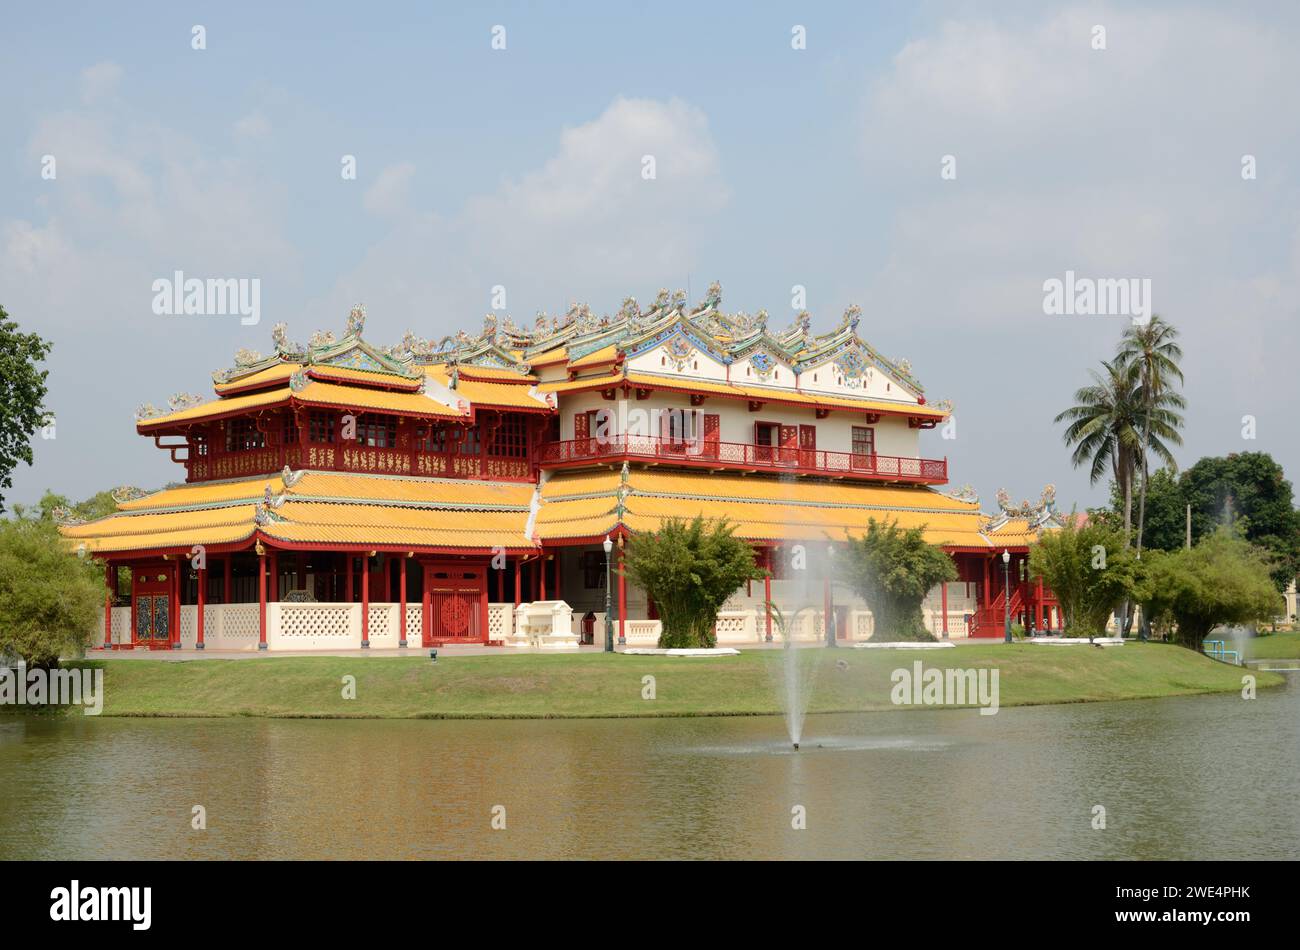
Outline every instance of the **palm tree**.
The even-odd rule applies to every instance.
[[[1185,401],[1180,395],[1167,392],[1175,379],[1180,385],[1184,378],[1178,363],[1183,354],[1177,342],[1178,331],[1157,314],[1143,325],[1132,325],[1125,330],[1116,361],[1126,367],[1133,382],[1137,385],[1143,413],[1142,434],[1140,453],[1141,476],[1136,546],[1139,557],[1142,551],[1149,466],[1147,449],[1152,448],[1152,432],[1156,431],[1157,439],[1180,445],[1182,440],[1177,430],[1182,427],[1183,419],[1175,410],[1185,408]],[[1171,469],[1177,471],[1171,456],[1167,463]],[[1163,413],[1157,416],[1157,405],[1162,405]]]
[[[1072,463],[1076,468],[1090,466],[1090,482],[1096,484],[1108,471],[1123,491],[1125,545],[1128,545],[1132,516],[1132,492],[1135,463],[1140,453],[1142,422],[1140,395],[1126,367],[1117,362],[1102,361],[1105,373],[1090,371],[1094,383],[1075,392],[1076,405],[1058,414],[1053,421],[1069,423],[1063,436],[1066,445],[1073,448]]]

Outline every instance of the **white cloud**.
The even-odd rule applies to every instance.
[[[458,214],[441,215],[409,206],[409,187],[415,169],[408,164],[386,167],[362,199],[367,210],[395,216],[392,230],[366,252],[363,259],[311,310],[341,314],[353,300],[365,299],[375,325],[395,335],[408,324],[427,336],[450,332],[468,325],[487,308],[491,286],[505,285],[516,320],[530,320],[532,309],[560,310],[577,298],[613,308],[628,293],[653,294],[661,284],[686,276],[700,244],[697,228],[708,223],[728,199],[720,161],[703,112],[683,101],[616,98],[598,118],[561,131],[557,153],[539,168],[508,181],[491,193],[469,198]],[[643,156],[654,155],[657,178],[645,181],[641,173]]]
[[[116,63],[105,61],[86,68],[81,72],[83,101],[88,104],[92,104],[110,96],[115,92],[123,73],[122,68]]]
[[[895,184],[886,264],[867,279],[861,293],[872,311],[901,315],[935,345],[915,361],[938,395],[948,379],[965,379],[963,439],[948,446],[965,478],[1022,493],[1048,481],[1067,482],[1075,497],[1086,497],[1086,477],[1067,474],[1052,416],[1067,404],[1095,360],[1110,355],[1122,319],[1046,317],[1041,310],[1042,282],[1071,268],[1081,275],[1152,278],[1155,309],[1182,328],[1191,405],[1184,458],[1256,449],[1295,456],[1281,437],[1286,412],[1300,411],[1288,354],[1268,342],[1295,326],[1300,273],[1296,234],[1278,223],[1300,221],[1300,196],[1288,180],[1299,154],[1295,124],[1281,119],[1300,108],[1300,66],[1271,31],[1229,11],[1100,9],[1088,6],[1018,23],[957,17],[905,45],[867,92],[862,125],[864,175]],[[1234,423],[1243,414],[1272,417],[1275,442],[1241,443]],[[1260,180],[1242,181],[1239,163],[1244,152],[1259,156]],[[1091,26],[1106,25],[1108,50],[1090,49]],[[940,179],[943,155],[956,156],[957,179]],[[987,386],[969,386],[974,367],[987,378]]]
[[[258,109],[238,119],[234,124],[233,130],[236,137],[243,139],[254,139],[263,138],[271,134],[272,126],[268,117]]]
[[[410,186],[416,170],[414,163],[405,162],[383,168],[374,183],[367,188],[363,196],[363,207],[371,213],[384,216],[404,214],[410,207]]]

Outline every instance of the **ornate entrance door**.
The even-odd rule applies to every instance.
[[[487,641],[487,601],[486,569],[483,565],[459,563],[432,563],[425,565],[423,609],[423,646],[433,646],[445,643],[479,643]]]
[[[171,564],[161,567],[137,568],[133,573],[132,619],[133,645],[155,649],[169,649],[172,636],[173,615]]]

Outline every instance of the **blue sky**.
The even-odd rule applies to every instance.
[[[268,350],[272,324],[286,321],[292,340],[342,325],[352,302],[367,303],[369,340],[394,343],[408,326],[426,338],[480,326],[492,285],[503,284],[516,322],[581,301],[612,313],[623,298],[722,281],[726,309],[767,309],[776,328],[792,321],[791,286],[805,285],[816,329],[830,329],[850,302],[863,306],[862,335],[890,357],[907,357],[932,398],[956,403],[957,438],[927,434],[923,454],[950,457],[955,484],[972,483],[990,508],[997,487],[1031,498],[1052,481],[1062,503],[1099,504],[1105,490],[1071,468],[1052,418],[1114,346],[1123,317],[1045,317],[1041,283],[1070,269],[1087,276],[1151,278],[1156,310],[1183,329],[1191,404],[1182,461],[1234,451],[1269,450],[1295,474],[1297,393],[1291,351],[1300,281],[1297,18],[1285,5],[1253,5],[1246,14],[1209,5],[1079,4],[568,4],[279,6],[239,4],[24,7],[5,12],[6,55],[0,65],[0,303],[23,325],[53,339],[50,405],[57,414],[56,438],[36,441],[36,466],[18,469],[8,501],[33,501],[47,487],[79,498],[115,484],[159,485],[183,474],[133,428],[133,408],[180,391],[210,392],[209,372],[230,365],[237,346]],[[260,277],[263,323],[246,328],[234,317],[158,317],[151,312],[151,281],[180,269],[193,276]],[[640,156],[657,156],[657,180],[640,179]],[[357,156],[357,180],[340,178],[341,156]],[[1258,178],[1241,180],[1243,154],[1257,157]],[[794,25],[807,27],[807,50],[790,49]],[[940,160],[955,155],[957,179],[941,180]],[[191,49],[192,25],[206,27],[207,49]],[[1106,26],[1106,50],[1091,49],[1092,26]],[[506,50],[491,49],[491,28],[505,26]],[[40,177],[45,154],[57,158],[57,179]],[[1254,416],[1257,438],[1242,438],[1243,416]]]

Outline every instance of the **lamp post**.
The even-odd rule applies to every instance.
[[[1002,557],[1004,568],[1004,614],[1005,642],[1012,643],[1010,612],[1009,567],[1011,557],[1008,550],[1004,549]]]
[[[613,545],[611,538],[607,535],[602,544],[606,561],[606,586],[605,609],[605,639],[604,652],[614,652],[613,643],[613,623],[611,613],[612,608],[611,599],[611,556]]]

